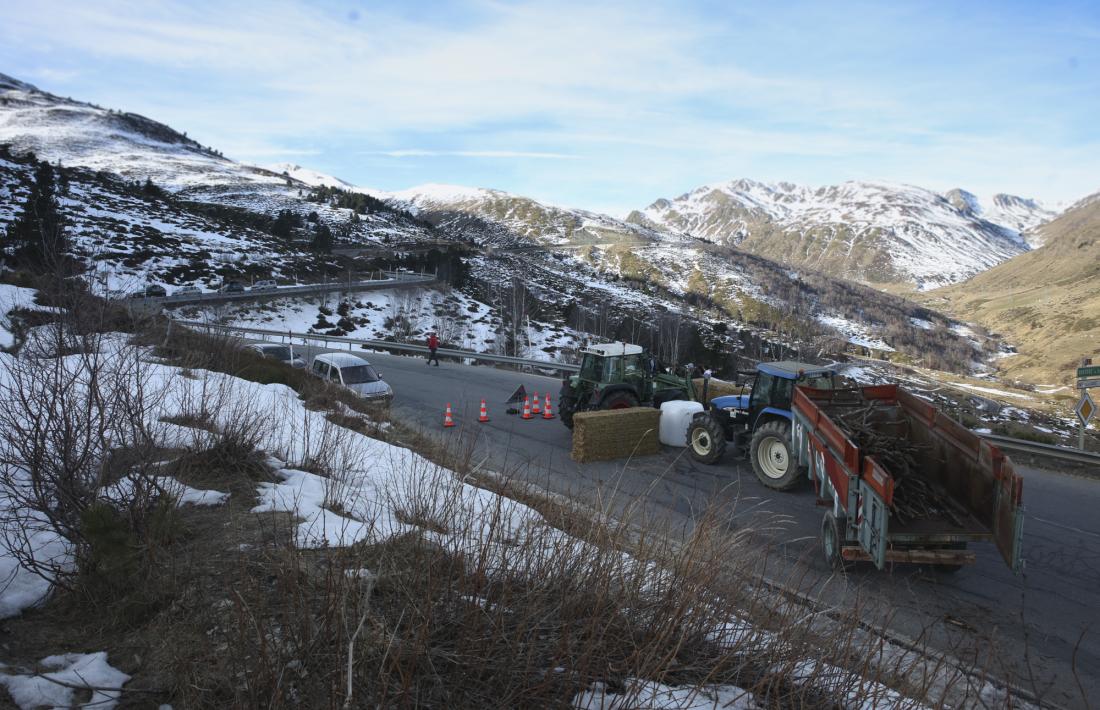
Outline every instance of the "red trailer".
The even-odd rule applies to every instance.
[[[1014,471],[1011,461],[998,449],[937,410],[933,405],[892,384],[851,389],[825,390],[797,387],[792,402],[792,450],[814,485],[820,505],[828,507],[822,526],[822,548],[829,563],[838,566],[845,561],[870,560],[881,570],[888,562],[932,563],[949,572],[974,561],[974,554],[965,548],[970,541],[992,540],[1014,573],[1022,571],[1021,546],[1023,516],[1021,479]],[[918,464],[905,471],[890,471],[882,459],[857,447],[848,421],[858,412],[862,435],[902,438]],[[916,491],[931,491],[935,505],[922,507],[927,513],[916,516],[905,498]]]

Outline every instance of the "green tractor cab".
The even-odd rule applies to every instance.
[[[591,346],[583,349],[580,372],[563,380],[559,398],[559,416],[566,427],[573,428],[573,413],[581,411],[616,409],[640,406],[658,407],[668,400],[696,400],[691,379],[660,372],[656,359],[641,346],[620,342]]]
[[[750,391],[739,394],[717,397],[706,403],[707,410],[695,416],[688,430],[689,449],[693,459],[710,465],[721,460],[730,441],[739,456],[750,458],[756,476],[765,486],[778,490],[788,490],[797,484],[799,475],[793,456],[791,437],[791,403],[795,385],[802,385],[819,389],[832,389],[836,387],[837,373],[834,369],[790,361],[758,364]]]

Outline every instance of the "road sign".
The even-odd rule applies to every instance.
[[[1100,379],[1083,379],[1077,381],[1076,387],[1077,389],[1100,388]]]
[[[1092,399],[1086,390],[1077,404],[1075,411],[1083,427],[1087,426],[1090,420],[1096,412],[1096,406]]]
[[[1100,377],[1100,366],[1086,366],[1077,368],[1077,378]]]

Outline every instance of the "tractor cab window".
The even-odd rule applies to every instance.
[[[763,372],[758,372],[750,397],[750,408],[757,411],[768,407],[774,407],[785,410],[790,408],[793,394],[794,380],[779,377]]]
[[[818,375],[820,376],[807,377],[802,379],[797,382],[798,385],[816,389],[834,389],[833,377],[830,375]]]
[[[622,379],[622,368],[623,358],[617,357],[609,357],[604,359],[603,366],[603,373],[602,382],[616,382]]]
[[[579,375],[581,380],[596,381],[600,380],[601,359],[596,356],[589,354],[584,354]]]
[[[629,375],[641,372],[642,368],[642,361],[640,355],[635,354],[622,357],[623,365],[623,370],[624,374]]]
[[[770,400],[770,406],[786,410],[791,408],[791,403],[795,384],[795,380],[778,377],[775,377]]]
[[[750,400],[750,408],[754,410],[762,409],[769,406],[774,376],[763,372],[758,372],[751,391]]]

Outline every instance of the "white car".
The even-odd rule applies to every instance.
[[[246,347],[266,357],[283,362],[297,368],[305,368],[305,361],[301,356],[294,352],[293,347],[277,343],[250,343]]]
[[[260,280],[253,284],[250,290],[253,291],[268,291],[277,290],[278,286],[276,280]]]
[[[175,290],[172,294],[173,296],[192,295],[197,295],[202,293],[202,291],[197,285],[187,285]]]
[[[382,380],[381,376],[368,361],[358,356],[346,353],[323,353],[315,357],[309,370],[311,374],[334,383],[345,386],[363,398],[370,401],[389,402],[394,397],[392,388]]]

